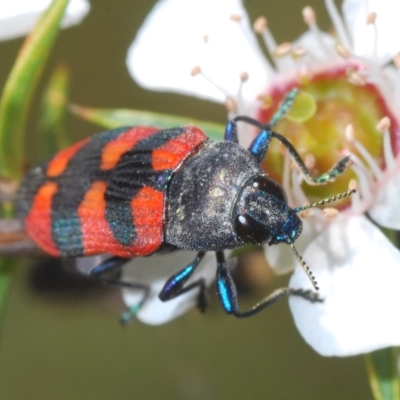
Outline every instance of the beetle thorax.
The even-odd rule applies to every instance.
[[[179,171],[175,173],[169,186],[168,195],[166,234],[165,242],[182,249],[202,251],[220,250],[237,247],[243,245],[243,241],[237,236],[234,226],[234,211],[238,195],[242,190],[244,184],[252,177],[259,175],[262,171],[254,158],[247,150],[232,142],[217,142],[209,141],[194,155],[187,160]]]

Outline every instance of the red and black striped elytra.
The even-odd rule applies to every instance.
[[[17,213],[24,219],[27,232],[39,246],[51,255],[66,257],[77,257],[104,253],[108,253],[121,257],[145,256],[155,252],[164,244],[164,222],[167,187],[174,171],[208,139],[198,128],[190,127],[161,130],[151,127],[133,127],[107,131],[80,142],[58,153],[48,162],[29,171],[22,183],[16,199]]]
[[[199,306],[205,307],[205,284],[203,278],[186,285],[207,251],[215,251],[217,260],[217,292],[225,311],[238,317],[245,317],[255,314],[282,297],[290,294],[301,296],[310,301],[320,301],[315,293],[308,290],[281,289],[246,312],[239,312],[235,286],[226,263],[223,251],[249,244],[277,244],[282,242],[290,245],[317,290],[314,278],[294,247],[294,242],[301,233],[302,223],[297,214],[306,208],[326,203],[350,195],[349,191],[307,206],[290,209],[284,190],[265,173],[260,166],[272,138],[279,140],[287,149],[308,183],[323,184],[333,180],[349,166],[349,157],[342,159],[328,172],[314,179],[295,149],[283,136],[270,129],[292,105],[297,90],[287,96],[278,112],[267,126],[247,117],[236,117],[227,124],[224,140],[220,142],[210,141],[201,130],[191,126],[161,130],[151,127],[121,128],[101,133],[58,153],[48,162],[31,170],[22,182],[15,201],[18,214],[24,221],[27,232],[40,247],[54,256],[77,257],[108,253],[114,256],[94,268],[90,273],[97,276],[124,263],[128,257],[146,256],[165,249],[181,249],[198,251],[195,260],[168,280],[159,295],[160,300],[167,301],[195,288],[199,291]],[[248,149],[239,146],[237,136],[237,125],[239,121],[253,125],[260,130]],[[149,292],[148,288],[143,288],[145,299],[131,310],[130,316],[139,310]]]

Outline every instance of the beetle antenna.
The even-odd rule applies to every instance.
[[[356,189],[353,188],[346,191],[327,198],[318,201],[314,203],[308,204],[300,207],[294,208],[295,213],[318,206],[330,203],[336,201],[340,200],[353,194],[356,193]]]
[[[294,88],[286,95],[278,110],[277,111],[272,117],[270,121],[266,126],[270,129],[278,123],[281,119],[290,109],[293,105],[294,101],[296,97],[299,92],[299,88]]]
[[[319,290],[319,288],[317,284],[317,282],[310,269],[306,263],[300,255],[295,247],[293,243],[289,243],[296,257],[303,269],[307,275],[309,279],[315,290]]]

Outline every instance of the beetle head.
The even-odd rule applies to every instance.
[[[298,237],[302,230],[302,223],[295,211],[288,206],[286,194],[281,186],[271,179],[264,175],[260,175],[247,183],[239,196],[236,206],[235,225],[237,234],[244,243],[251,244],[260,244],[268,241],[269,244],[288,243],[293,243]]]

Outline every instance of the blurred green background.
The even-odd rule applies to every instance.
[[[203,316],[195,310],[161,328],[137,323],[122,329],[117,322],[122,305],[117,289],[100,287],[76,288],[68,292],[55,284],[52,292],[32,290],[32,274],[36,271],[36,282],[43,280],[31,264],[39,260],[21,260],[21,267],[13,286],[5,318],[0,350],[0,399],[10,400],[33,399],[99,399],[231,399],[371,399],[363,358],[355,357],[340,359],[319,357],[302,339],[295,328],[286,300],[249,320],[237,320],[224,314],[215,297],[208,313]],[[226,114],[223,106],[178,95],[145,91],[132,81],[125,67],[126,52],[140,24],[155,1],[93,0],[91,12],[81,25],[62,31],[45,72],[45,79],[60,62],[71,68],[71,100],[75,103],[94,107],[142,109],[225,123]],[[244,2],[252,21],[261,14],[265,15],[278,42],[291,41],[305,30],[300,10],[307,4],[317,9],[320,27],[329,30],[329,21],[322,1],[258,0]],[[3,85],[22,43],[22,39],[0,43],[0,84]],[[70,126],[74,141],[96,132],[98,128],[71,116]],[[41,160],[40,146],[34,139],[38,105],[34,105],[32,120],[32,137],[29,141],[30,162]],[[242,308],[252,304],[273,289],[269,286],[257,287],[241,299]],[[279,278],[273,286],[285,285],[288,278]],[[41,285],[48,287],[52,282]]]

